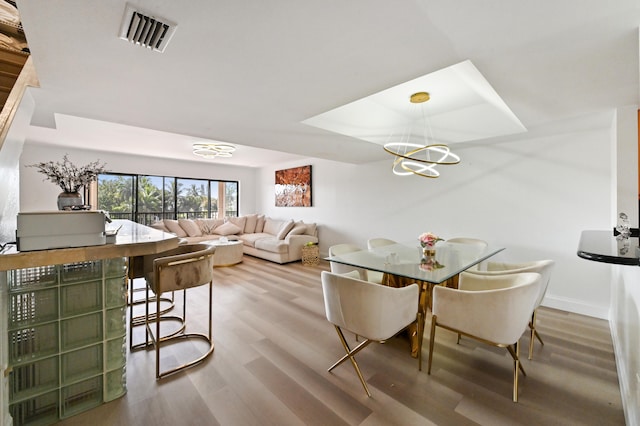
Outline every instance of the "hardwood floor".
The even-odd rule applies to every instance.
[[[625,424],[609,328],[606,321],[544,308],[538,313],[538,328],[545,342],[544,347],[536,342],[533,361],[522,360],[528,375],[520,378],[519,403],[512,403],[512,362],[506,351],[464,339],[457,346],[455,334],[438,329],[432,373],[427,376],[428,330],[423,344],[424,370],[419,373],[416,359],[410,357],[408,340],[400,335],[383,345],[372,344],[356,357],[373,395],[368,399],[349,362],[329,373],[325,370],[344,354],[334,329],[325,319],[319,271],[329,269],[327,262],[313,268],[299,264],[279,265],[246,256],[244,262],[236,266],[215,269],[213,333],[216,347],[212,357],[200,365],[157,382],[154,377],[154,351],[129,352],[127,370],[128,393],[123,397],[92,410],[64,420],[63,425],[403,425],[608,425]],[[207,289],[202,287],[192,291],[188,300],[191,329],[205,330]],[[163,355],[163,363],[175,362],[177,345],[171,345]],[[522,351],[526,352],[528,340],[526,336],[521,340]]]

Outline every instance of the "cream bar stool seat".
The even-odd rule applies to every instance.
[[[162,257],[158,257],[153,260],[153,271],[146,275],[147,284],[146,327],[148,338],[156,353],[156,378],[159,379],[204,361],[214,351],[214,344],[212,338],[212,298],[214,257],[215,247],[207,244],[187,244],[166,252],[162,253]],[[183,308],[181,320],[186,324],[187,314],[187,304],[186,291],[191,288],[208,284],[208,334],[181,331],[177,334],[166,337],[161,337],[160,328],[162,317],[149,315],[149,304],[152,303],[148,293],[150,289],[155,295],[156,312],[160,312],[160,295],[167,292],[182,290],[183,294]],[[161,370],[160,348],[172,340],[197,339],[205,342],[206,346],[204,353],[192,360],[175,367]]]

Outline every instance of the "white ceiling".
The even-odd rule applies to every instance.
[[[41,87],[33,92],[37,104],[29,140],[41,143],[69,144],[90,149],[106,149],[255,167],[305,156],[359,163],[387,158],[380,145],[304,124],[305,120],[364,97],[467,60],[471,62],[526,129],[541,132],[622,106],[639,105],[638,26],[640,22],[640,3],[636,0],[545,0],[537,2],[478,0],[365,0],[309,2],[240,0],[229,2],[206,0],[131,0],[131,4],[139,10],[177,23],[176,33],[163,53],[154,52],[117,38],[126,4],[124,0],[92,2],[84,0],[17,0]],[[232,159],[203,160],[191,155],[191,142],[202,139],[230,142],[241,146]],[[492,136],[477,134],[474,143],[489,143]]]
[[[307,124],[381,145],[391,141],[415,141],[422,145],[429,143],[450,143],[471,141],[522,132],[526,130],[491,86],[472,63],[468,60],[379,92],[303,121]],[[429,99],[424,103],[411,103],[411,94],[424,93],[428,89]]]

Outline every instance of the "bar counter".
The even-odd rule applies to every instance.
[[[84,247],[31,251],[27,252],[9,251],[0,255],[0,271],[6,271],[41,266],[61,264],[113,258],[118,257],[130,257],[158,253],[172,249],[178,246],[179,240],[175,235],[167,233],[127,220],[114,220],[108,228],[115,228],[122,225],[117,234],[115,243],[102,245]]]
[[[118,220],[108,225],[107,229],[120,228],[113,243],[93,246],[21,252],[15,251],[0,255],[0,403],[0,424],[51,424],[123,396],[127,392],[126,379],[126,318],[128,258],[132,257],[163,252],[177,247],[180,241],[176,236],[126,220]]]

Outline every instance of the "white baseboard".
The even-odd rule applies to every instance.
[[[590,305],[578,300],[547,295],[544,299],[542,305],[548,307],[601,319],[608,320],[610,319],[608,306],[604,307],[600,306]]]
[[[632,375],[629,373],[626,364],[623,362],[624,358],[618,334],[615,326],[613,322],[610,322],[610,329],[611,331],[619,383],[621,392],[623,409],[625,416],[625,423],[630,426],[637,426],[638,424],[637,419],[640,418],[640,413],[639,408],[632,403],[633,399],[629,390],[632,384],[628,382],[633,379]]]

